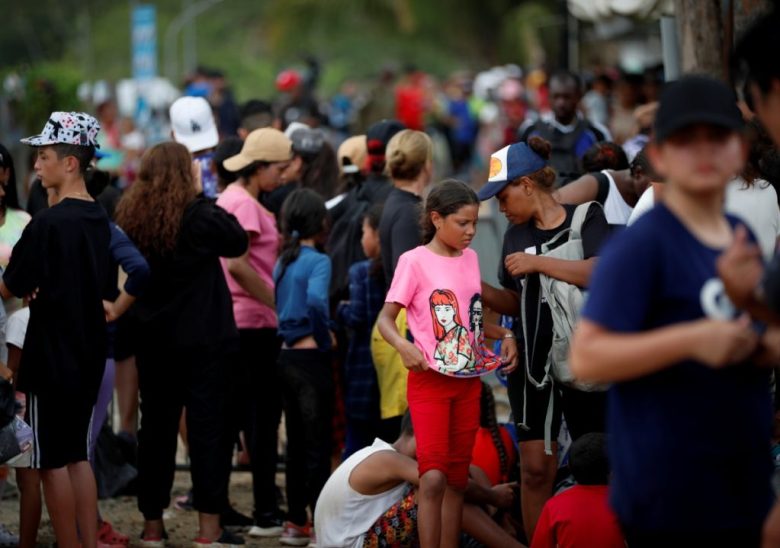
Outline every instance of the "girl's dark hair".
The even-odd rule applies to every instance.
[[[375,204],[368,209],[363,217],[368,223],[371,228],[378,231],[382,215],[384,204],[379,202],[379,204]]]
[[[217,174],[218,179],[222,186],[226,186],[231,183],[237,180],[239,176],[237,173],[228,171],[223,164],[226,159],[240,153],[243,145],[243,140],[238,137],[227,137],[219,143],[213,153],[212,158]]]
[[[322,146],[318,152],[313,155],[307,154],[301,154],[304,162],[300,179],[303,187],[313,189],[327,201],[335,195],[339,179],[339,167],[335,152],[332,146],[326,142]]]
[[[538,170],[525,176],[531,180],[542,190],[551,194],[555,189],[556,171],[548,165]],[[527,145],[538,155],[544,160],[549,161],[551,156],[552,148],[551,144],[543,138],[537,136],[533,136],[527,139]],[[513,185],[519,184],[521,177],[512,182]]]
[[[16,179],[16,172],[12,156],[6,147],[0,144],[0,167],[9,168],[9,178],[5,190],[5,195],[0,202],[0,208],[5,212],[6,208],[20,209]]]
[[[464,182],[454,179],[446,179],[435,185],[429,194],[425,202],[424,212],[421,223],[423,235],[422,242],[428,244],[434,237],[436,230],[430,216],[434,211],[443,217],[456,213],[462,206],[479,205],[479,200],[475,192]]]
[[[327,216],[327,211],[324,200],[318,193],[310,189],[302,188],[293,191],[284,201],[281,212],[281,226],[283,234],[283,244],[279,259],[281,269],[277,279],[277,283],[282,279],[289,265],[298,258],[301,248],[300,241],[317,236],[323,233]]]
[[[602,142],[594,145],[586,151],[582,158],[582,165],[584,173],[592,173],[601,171],[607,169],[618,171],[624,170],[629,168],[629,163],[625,152],[622,147],[612,142]]]
[[[269,162],[261,161],[254,161],[237,172],[239,178],[246,180],[253,176],[257,171],[259,169],[263,168],[267,168],[270,164]]]
[[[469,304],[469,327],[472,332],[476,332],[476,328],[477,326],[473,319],[472,313],[474,309],[474,306],[478,301],[481,305],[481,297],[479,293],[475,293],[472,297]]]
[[[501,478],[509,478],[509,458],[500,433],[496,415],[494,395],[490,386],[483,382],[482,386],[480,406],[480,427],[488,429],[498,454],[500,463]]]

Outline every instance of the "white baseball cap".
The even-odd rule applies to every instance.
[[[219,137],[212,110],[205,98],[185,96],[178,99],[172,104],[169,110],[173,135],[175,141],[184,145],[192,153],[212,148],[218,144]]]

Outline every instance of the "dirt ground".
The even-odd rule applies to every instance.
[[[121,497],[98,501],[103,518],[111,522],[116,530],[131,537],[130,547],[137,546],[143,523],[142,517],[137,508],[135,497]],[[197,533],[197,513],[169,508],[164,516],[169,537],[168,546],[175,548],[190,546]],[[231,502],[237,511],[251,516],[253,506],[251,473],[242,471],[234,471],[231,476],[230,496]],[[15,487],[6,485],[4,498],[0,502],[0,524],[5,524],[13,533],[18,533],[18,492]],[[509,415],[509,405],[505,387],[499,385],[494,376],[489,376],[486,380],[492,385],[496,401],[496,409],[499,422],[507,422]],[[191,485],[189,472],[177,470],[172,495],[172,500],[187,493]],[[38,538],[38,546],[43,547],[53,546],[54,536],[45,508]],[[278,539],[253,539],[244,535],[247,547],[279,547]],[[181,442],[176,460],[180,465],[186,462],[186,453]],[[284,421],[280,428],[280,451],[285,442]],[[284,473],[278,473],[276,483],[284,490]],[[13,484],[14,476],[13,470],[9,479]]]
[[[135,497],[122,497],[113,499],[101,500],[99,506],[103,517],[111,522],[117,530],[132,537],[130,546],[139,546],[137,540],[142,529],[143,519],[137,509]],[[165,515],[166,527],[170,537],[168,547],[181,547],[190,546],[197,533],[197,513],[169,508]],[[230,497],[235,508],[242,513],[251,515],[252,505],[251,476],[249,472],[233,472],[231,479]],[[18,532],[18,498],[13,487],[6,487],[6,497],[0,503],[0,522],[14,532]],[[54,537],[45,509],[39,533],[38,546],[48,547],[53,545]],[[190,486],[189,472],[177,471],[172,497],[186,494]],[[279,547],[278,539],[252,539],[245,535],[246,547]],[[277,480],[279,485],[283,485],[283,475],[278,475]],[[13,471],[10,478],[13,482]]]

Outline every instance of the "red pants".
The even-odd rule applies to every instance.
[[[418,467],[420,476],[431,470],[439,470],[447,476],[448,484],[458,489],[465,489],[468,481],[468,472],[477,430],[479,426],[481,383],[479,378],[458,378],[447,376],[432,370],[421,372],[410,372],[408,377],[407,396],[416,440]]]

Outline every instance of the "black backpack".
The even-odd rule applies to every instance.
[[[575,150],[576,145],[580,138],[588,129],[586,120],[578,119],[576,128],[569,133],[564,133],[545,121],[541,121],[535,124],[535,130],[530,134],[537,135],[550,142],[552,148],[551,152],[550,165],[557,171],[556,187],[560,187],[577,178],[582,174],[580,160],[577,156]]]
[[[363,219],[367,211],[375,204],[384,202],[392,187],[388,179],[374,174],[356,187],[349,191],[343,201],[334,208],[333,223],[326,247],[326,251],[332,262],[332,271],[330,293],[332,303],[348,297],[348,275],[349,269],[354,263],[366,259],[361,244]]]

